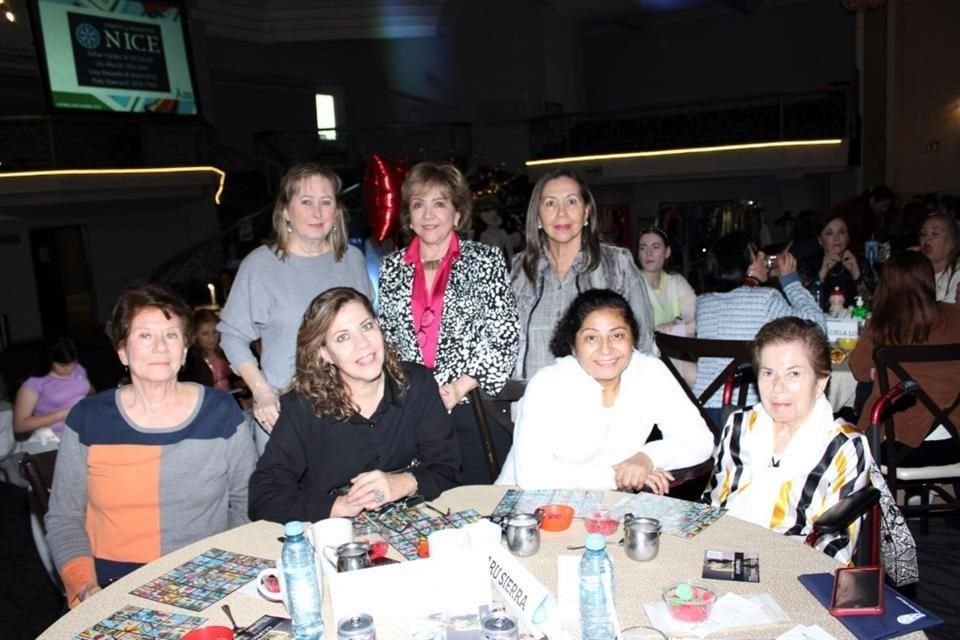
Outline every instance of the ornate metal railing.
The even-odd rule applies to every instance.
[[[853,90],[846,86],[815,91],[796,92],[750,98],[658,107],[602,114],[576,114],[544,117],[530,121],[530,137],[531,157],[535,159],[575,155],[584,155],[772,141],[853,137],[856,110]]]

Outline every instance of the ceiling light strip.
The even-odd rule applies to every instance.
[[[687,148],[645,151],[564,157],[533,160],[526,161],[525,165],[529,167],[565,163],[590,162],[609,160],[618,160],[651,157],[708,153],[760,149],[837,145],[844,143],[842,138],[829,139],[763,142]]]
[[[219,183],[214,198],[216,204],[220,204],[220,199],[224,189],[225,175],[224,171],[212,166],[189,166],[185,167],[164,167],[121,169],[79,169],[45,170],[18,172],[0,173],[0,179],[7,178],[74,176],[97,175],[129,175],[190,173],[211,172],[217,174]]]

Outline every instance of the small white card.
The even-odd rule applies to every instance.
[[[834,636],[824,630],[818,625],[804,626],[806,625],[798,625],[777,637],[777,640],[837,640]]]

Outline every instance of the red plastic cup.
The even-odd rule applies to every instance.
[[[584,524],[585,528],[588,533],[598,533],[605,536],[609,536],[615,533],[619,525],[619,520],[611,515],[605,510],[599,510],[594,512],[584,520]]]
[[[232,628],[214,625],[197,628],[183,636],[181,640],[234,640],[235,638]]]

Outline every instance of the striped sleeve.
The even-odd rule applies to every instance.
[[[45,520],[48,541],[53,559],[66,589],[68,603],[72,606],[76,595],[83,587],[96,582],[92,549],[85,527],[85,518],[87,503],[87,467],[88,447],[80,442],[77,432],[67,425],[61,437],[49,507]]]

